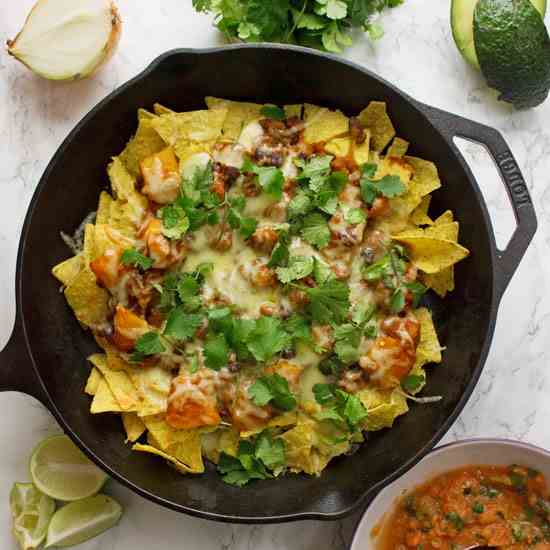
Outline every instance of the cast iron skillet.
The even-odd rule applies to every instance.
[[[500,300],[538,225],[528,191],[511,152],[497,131],[417,102],[363,68],[330,55],[296,47],[264,45],[239,45],[205,50],[173,50],[159,57],[142,73],[109,95],[76,126],[51,160],[34,194],[23,228],[17,264],[16,287],[17,311],[14,333],[0,357],[0,390],[19,390],[37,397],[51,412],[77,445],[110,475],[146,498],[178,511],[219,521],[264,523],[303,519],[337,519],[347,514],[417,462],[443,436],[465,404],[478,379],[490,345]],[[111,156],[119,153],[136,127],[136,110],[140,107],[150,108],[157,101],[179,111],[202,108],[205,95],[262,102],[293,103],[307,101],[356,113],[372,99],[385,100],[399,135],[413,143],[412,154],[437,162],[445,186],[434,194],[432,207],[437,214],[451,207],[461,224],[461,242],[473,252],[470,258],[457,267],[457,290],[443,302],[432,296],[430,300],[442,341],[446,348],[444,363],[431,371],[426,393],[445,396],[442,402],[428,406],[416,406],[391,429],[377,433],[352,456],[335,460],[319,478],[290,474],[276,481],[257,482],[242,490],[224,484],[211,465],[202,476],[182,476],[153,456],[131,452],[124,439],[119,417],[89,414],[90,399],[83,391],[89,368],[85,358],[96,349],[91,335],[80,328],[50,272],[51,267],[70,255],[59,237],[60,229],[71,233],[87,213],[95,209],[100,191],[107,187],[105,168]],[[486,145],[498,167],[513,206],[518,226],[506,250],[497,250],[485,204],[474,178],[452,141],[458,135]]]

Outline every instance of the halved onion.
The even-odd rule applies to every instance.
[[[68,80],[88,77],[107,61],[114,52],[119,41],[121,29],[121,19],[114,3],[110,0],[38,0],[28,16],[23,27],[14,40],[7,40],[8,52],[37,74],[48,79],[59,80]]]

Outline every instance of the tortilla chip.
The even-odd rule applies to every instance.
[[[384,390],[373,387],[362,390],[357,394],[362,403],[367,410],[368,414],[362,427],[368,431],[374,431],[391,427],[397,417],[409,411],[406,399],[399,389],[389,390]]]
[[[146,430],[146,427],[142,420],[139,418],[135,412],[123,412],[121,416],[123,424],[127,437],[126,442],[133,442],[137,441]]]
[[[458,222],[451,222],[449,223],[437,223],[432,226],[425,229],[424,234],[429,237],[449,240],[455,242],[458,240],[459,226]]]
[[[156,115],[145,109],[141,108],[139,109],[138,110],[138,123],[143,120],[149,120],[154,118],[155,116]]]
[[[296,117],[301,118],[302,114],[303,106],[302,104],[294,104],[292,105],[285,105],[284,108],[285,114],[287,118],[289,118]]]
[[[110,389],[105,379],[102,377],[97,387],[97,389],[91,404],[90,411],[93,414],[98,414],[108,412],[122,412],[119,404]]]
[[[405,156],[404,159],[412,166],[414,173],[412,180],[412,184],[419,195],[423,197],[441,187],[441,183],[439,177],[437,168],[434,163],[412,156]]]
[[[357,145],[356,143],[354,150],[354,158],[357,164],[360,166],[369,162],[370,154],[370,145],[371,135],[369,130],[365,129],[366,136],[364,143]]]
[[[52,274],[65,286],[69,286],[79,274],[83,266],[83,257],[81,253],[58,264],[52,268]]]
[[[426,273],[431,274],[436,273],[455,264],[465,258],[469,255],[469,251],[457,243],[449,240],[441,239],[425,236],[404,236],[395,235],[393,238],[405,245],[412,262],[417,268]]]
[[[175,111],[174,111],[158,103],[155,103],[153,107],[155,115],[173,114],[177,112]]]
[[[82,251],[85,264],[86,265],[95,258],[95,226],[91,224],[86,224],[84,232],[83,249]]]
[[[106,321],[109,313],[109,295],[107,291],[96,284],[96,277],[89,267],[85,266],[66,288],[64,292],[67,302],[73,310],[78,320],[83,324],[90,327],[101,325]]]
[[[224,140],[237,141],[244,126],[253,121],[261,118],[261,110],[264,105],[255,103],[234,101],[211,97],[204,98],[209,110],[214,110],[225,111],[226,115],[223,124],[222,132]]]
[[[421,202],[418,206],[412,213],[410,218],[411,222],[418,226],[425,225],[433,225],[434,221],[429,217],[428,212],[431,199],[431,195],[427,195],[423,197]]]
[[[202,460],[201,445],[201,434],[200,430],[176,430],[166,423],[164,419],[161,415],[142,417],[142,419],[148,430],[161,450],[188,466],[193,473],[200,473],[204,471],[204,465]]]
[[[404,156],[407,151],[409,146],[409,142],[398,137],[395,137],[392,142],[387,152],[387,156],[396,157],[400,158]]]
[[[219,428],[212,432],[204,433],[201,436],[201,444],[202,454],[208,458],[211,461],[217,464],[219,460],[220,455],[222,452],[233,456],[237,455],[240,438],[239,432],[232,428]]]
[[[141,417],[153,415],[167,411],[167,403],[172,377],[171,373],[161,367],[157,366],[145,367],[146,366],[134,367],[128,365],[126,371],[137,390],[141,403],[137,414]]]
[[[108,192],[102,191],[100,194],[99,202],[96,217],[96,224],[108,224],[111,216],[111,211],[113,199]]]
[[[195,472],[185,464],[181,462],[174,457],[150,445],[146,445],[138,443],[136,443],[132,446],[132,450],[136,451],[145,452],[159,456],[170,462],[179,472],[184,474],[189,473],[201,473],[203,472]]]
[[[176,154],[179,159],[181,164],[187,159],[192,156],[199,153],[210,153],[214,144],[218,140],[211,140],[213,141],[197,142],[181,141],[176,144],[174,148]]]
[[[241,438],[248,438],[262,431],[267,428],[275,428],[286,427],[294,425],[297,423],[297,415],[296,411],[289,411],[276,416],[272,419],[264,426],[253,430],[241,432]]]
[[[120,225],[126,227],[128,222],[137,228],[140,225],[144,214],[148,206],[148,200],[135,189],[136,178],[130,174],[122,162],[119,157],[114,157],[107,169],[113,191],[117,197],[116,208],[112,206],[110,219],[109,223],[119,229],[113,220],[119,218],[124,218]]]
[[[305,103],[304,118],[306,125],[304,133],[304,141],[308,143],[327,142],[338,136],[343,136],[349,133],[349,120],[341,111],[333,111]]]
[[[433,321],[431,313],[427,308],[419,308],[414,312],[420,324],[420,341],[417,348],[417,354],[415,367],[421,367],[428,363],[441,363],[442,358],[441,351],[442,350]]]
[[[452,266],[434,274],[421,274],[424,285],[429,288],[435,291],[440,297],[445,298],[448,292],[452,292],[455,288],[454,271],[454,267]]]
[[[447,210],[437,218],[434,222],[435,225],[445,224],[450,223],[454,221],[454,219],[452,211],[448,210]]]
[[[395,129],[387,113],[386,103],[377,101],[371,101],[367,107],[360,113],[358,117],[363,126],[369,129],[371,133],[371,148],[377,152],[381,152],[388,145],[395,135]]]
[[[103,354],[94,354],[87,359],[101,372],[120,407],[121,411],[135,411],[140,409],[140,403],[138,394],[134,385],[126,372],[111,370],[107,364],[107,356]]]
[[[140,118],[137,130],[134,136],[132,137],[119,157],[122,163],[128,171],[134,178],[140,175],[139,163],[145,158],[154,154],[163,149],[166,145],[162,138],[153,127],[153,122],[156,117],[152,116],[149,118]]]
[[[344,157],[348,156],[351,144],[351,139],[348,137],[341,137],[339,138],[335,138],[328,142],[325,147],[326,152],[338,157]]]
[[[85,389],[85,393],[92,396],[96,394],[99,384],[102,378],[102,375],[98,369],[94,367],[91,371],[86,384]]]

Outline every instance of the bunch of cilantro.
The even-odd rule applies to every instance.
[[[321,49],[337,53],[352,45],[351,31],[356,27],[366,31],[371,39],[378,39],[384,34],[379,24],[374,21],[374,16],[386,8],[392,8],[401,4],[404,0],[193,0],[193,6],[197,11],[212,13],[215,17],[216,27],[230,39],[237,39],[249,42],[283,42]]]

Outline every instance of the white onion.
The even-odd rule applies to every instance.
[[[14,40],[7,40],[8,52],[37,74],[48,79],[59,80],[68,80],[88,77],[107,61],[114,52],[119,41],[121,29],[121,20],[115,5],[111,0],[38,0],[26,19],[23,27]]]

